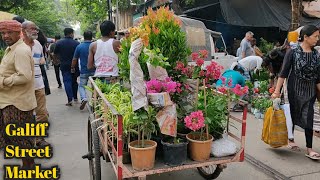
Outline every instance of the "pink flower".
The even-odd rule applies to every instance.
[[[199,54],[195,52],[194,52],[191,54],[192,58],[193,61],[197,59],[199,56]]]
[[[220,80],[221,80],[223,85],[227,84],[226,83],[226,78],[222,76],[221,78],[220,76]]]
[[[233,93],[239,96],[242,96],[244,94],[241,89],[241,85],[237,84],[236,85],[233,89],[232,88]]]
[[[200,58],[196,60],[196,62],[197,66],[201,67],[204,63],[204,60]]]
[[[214,61],[212,61],[210,65],[206,66],[206,71],[207,69],[206,75],[208,79],[215,79],[215,80],[220,78],[221,74],[221,70],[224,68]]]
[[[209,57],[208,56],[208,51],[206,50],[199,50],[200,56],[200,57],[205,58]]]
[[[229,78],[228,83],[228,87],[232,87],[232,80],[233,79]]]
[[[177,61],[175,69],[177,70],[181,70],[180,71],[184,68],[184,66],[183,62],[179,61]]]
[[[193,112],[188,116],[186,116],[184,120],[185,124],[186,127],[194,131],[196,131],[205,126],[204,122],[204,118],[203,114],[201,110]]]
[[[225,87],[220,87],[219,86],[218,91],[224,94],[227,94],[227,90],[229,90]]]
[[[159,80],[155,79],[153,79],[151,80],[146,82],[147,90],[148,93],[160,93],[162,89],[162,84]]]
[[[185,89],[189,89],[190,87],[190,85],[188,84],[184,84]]]
[[[245,86],[242,90],[243,93],[246,94],[248,93],[248,88],[249,90],[248,86]]]
[[[199,72],[199,76],[202,77],[206,75],[206,72],[202,70]]]

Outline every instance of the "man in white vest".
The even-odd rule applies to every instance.
[[[91,69],[96,68],[96,70],[94,76],[104,78],[105,82],[109,82],[119,76],[119,70],[117,65],[118,63],[118,57],[117,53],[119,52],[120,44],[121,44],[119,40],[115,40],[115,26],[113,22],[106,20],[100,25],[100,29],[102,37],[102,38],[91,44],[89,48],[88,65],[87,64],[88,69]]]

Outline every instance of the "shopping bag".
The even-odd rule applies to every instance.
[[[284,146],[288,144],[288,135],[286,123],[285,115],[283,110],[274,110],[273,107],[269,107],[266,112],[265,115],[262,133],[262,140],[267,144],[274,148],[278,148]]]

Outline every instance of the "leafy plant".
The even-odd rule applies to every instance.
[[[269,71],[267,69],[264,69],[257,71],[257,73],[253,73],[252,78],[254,80],[262,81],[269,80]]]
[[[155,133],[156,131],[156,127],[154,122],[155,120],[156,112],[150,105],[147,110],[147,111],[143,109],[140,109],[134,112],[133,121],[135,122],[133,123],[137,125],[138,144],[139,147],[143,148],[147,147],[145,145],[145,139],[150,140],[151,138],[152,133]]]
[[[268,93],[268,88],[269,82],[267,81],[261,81],[260,84],[260,93],[263,94]]]
[[[257,109],[261,112],[265,112],[267,108],[271,107],[273,103],[271,99],[268,99],[263,97],[259,97],[253,100],[253,107]]]
[[[262,53],[267,54],[269,52],[274,48],[274,44],[265,40],[266,39],[260,38],[260,44],[259,49],[260,49]]]
[[[215,139],[219,139],[223,133],[227,125],[227,120],[228,108],[227,110],[228,104],[228,100],[226,95],[218,94],[213,94],[213,92],[208,91],[206,98],[207,102],[205,107],[204,99],[204,95],[203,91],[201,91],[198,96],[198,109],[204,111],[206,110],[205,119],[205,123],[208,124],[209,132]]]

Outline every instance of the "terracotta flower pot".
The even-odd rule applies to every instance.
[[[200,140],[200,134],[189,133],[186,137],[187,138],[189,142],[188,146],[190,157],[192,160],[202,162],[207,160],[210,158],[211,146],[213,139],[212,135],[209,134],[209,139],[204,141]],[[206,134],[202,134],[205,136],[206,136]]]
[[[129,143],[129,147],[130,151],[132,165],[133,169],[138,171],[149,170],[153,168],[154,166],[157,143],[154,141],[149,140],[145,140],[145,148],[138,147],[138,141],[134,141]]]

